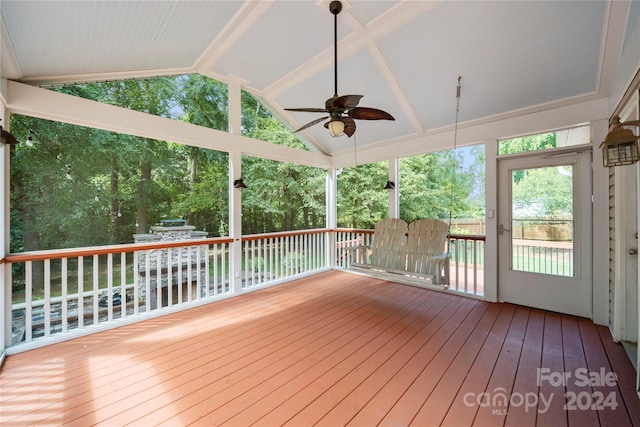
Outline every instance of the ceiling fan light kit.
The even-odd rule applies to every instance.
[[[338,117],[337,119],[333,119],[328,123],[328,127],[330,134],[332,137],[336,137],[340,136],[344,134],[345,127],[345,123],[341,120]]]
[[[338,96],[337,79],[337,15],[342,11],[342,3],[339,1],[331,1],[329,8],[330,12],[334,15],[334,95],[325,101],[325,108],[287,108],[286,111],[308,112],[321,113],[328,113],[329,115],[312,121],[304,125],[295,131],[296,133],[315,125],[327,119],[331,119],[324,123],[324,127],[328,129],[331,136],[338,137],[344,134],[350,137],[355,133],[356,127],[354,119],[369,120],[395,120],[392,115],[384,111],[378,109],[365,107],[358,107],[358,104],[363,95],[350,95]]]

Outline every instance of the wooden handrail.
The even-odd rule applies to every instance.
[[[303,235],[312,234],[322,234],[333,230],[324,228],[322,229],[296,230],[294,231],[278,232],[258,234],[248,235],[242,236],[242,241],[248,241],[261,240],[269,238],[282,237],[286,237]]]
[[[483,241],[487,240],[485,235],[478,235],[458,234],[449,234],[447,239],[464,240]]]
[[[33,261],[39,261],[47,259],[64,258],[84,256],[100,255],[113,253],[132,252],[144,250],[160,249],[178,247],[230,243],[234,240],[226,236],[220,238],[192,239],[159,242],[101,246],[52,250],[34,251],[20,253],[10,254],[4,258],[4,262],[11,263]]]
[[[102,246],[36,251],[9,254],[0,260],[0,263],[12,263],[32,261],[39,261],[47,259],[76,257],[108,254],[113,253],[132,252],[136,251],[211,244],[233,243],[233,239],[229,237],[220,237],[218,238],[194,239],[171,241]],[[328,232],[346,232],[366,234],[373,234],[374,230],[368,229],[336,228],[332,229],[315,229],[247,235],[242,237],[243,242],[272,238],[296,236],[308,234],[322,234]],[[462,240],[483,241],[487,238],[482,235],[448,234],[448,239]]]
[[[458,234],[448,234],[447,239],[465,240],[484,241],[486,240],[486,236],[482,235]],[[374,229],[364,229],[342,228],[337,228],[332,230],[336,232],[346,232],[366,234],[374,234]]]

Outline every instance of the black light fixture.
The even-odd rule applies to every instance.
[[[385,183],[384,189],[388,190],[392,190],[395,189],[395,183],[393,181],[389,180]]]
[[[5,144],[11,145],[15,145],[19,144],[19,142],[12,134],[7,131],[3,129],[2,125],[0,125],[0,143]]]
[[[640,126],[640,120],[636,120],[625,122],[620,122],[619,116],[615,116],[611,119],[610,126],[610,130],[605,139],[600,146],[602,150],[604,167],[610,167],[633,164],[637,162],[639,158],[639,143],[640,137],[635,136],[631,130],[627,129],[623,129],[623,126]]]
[[[29,128],[28,133],[27,139],[26,141],[26,145],[31,147],[32,145],[33,147],[33,138],[34,134],[31,128],[30,130]]]
[[[239,178],[239,179],[234,180],[234,184],[233,182],[234,188],[242,190],[243,189],[247,188],[242,179],[243,178]]]

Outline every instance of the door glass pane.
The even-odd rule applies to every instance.
[[[511,270],[574,277],[574,230],[573,207],[573,167],[570,165],[512,170],[511,179],[512,179],[511,264]]]

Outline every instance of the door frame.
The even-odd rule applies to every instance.
[[[558,166],[570,164],[574,165],[573,196],[574,222],[579,229],[574,230],[574,277],[559,276],[515,271],[511,270],[511,231],[498,236],[498,300],[566,313],[593,319],[592,227],[593,216],[592,209],[592,144],[574,146],[498,157],[497,179],[498,187],[498,204],[497,225],[508,224],[510,229],[512,211],[511,202],[511,170]],[[532,298],[535,292],[530,292],[528,296],[522,292],[527,287],[513,278],[535,281],[543,286],[563,280],[569,285],[579,289],[579,298],[573,298],[573,294],[563,294],[561,298],[553,298],[558,304],[550,304],[548,300]]]

